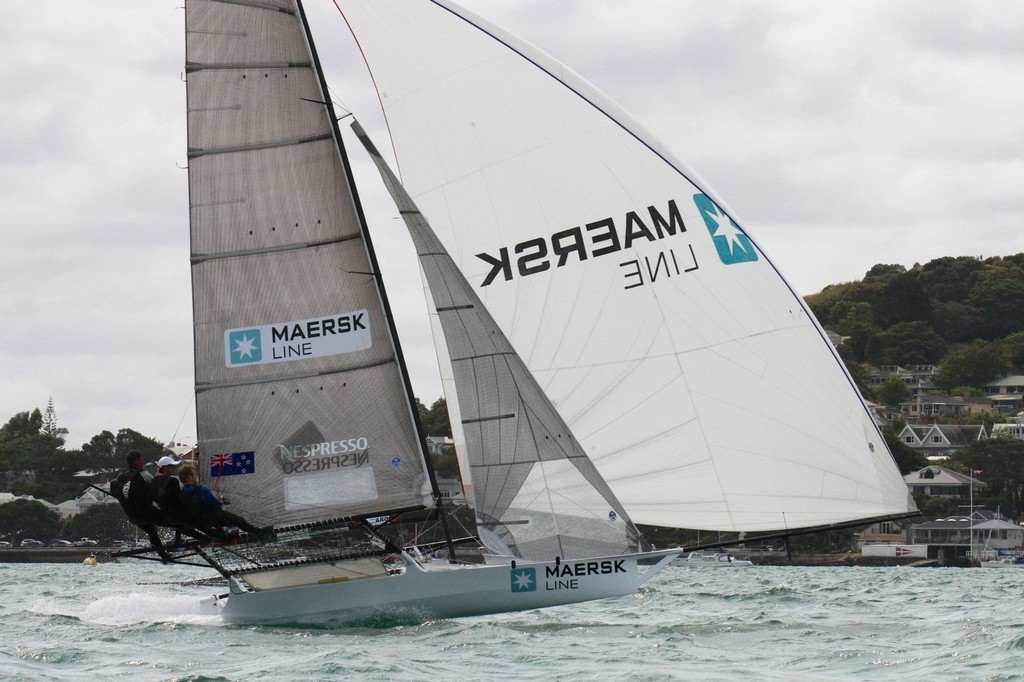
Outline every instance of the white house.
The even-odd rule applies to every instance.
[[[921,451],[930,456],[946,456],[960,449],[973,442],[987,440],[988,434],[983,425],[967,425],[945,424],[915,425],[907,424],[899,434],[900,441],[912,448]]]

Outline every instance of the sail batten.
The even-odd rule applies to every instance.
[[[218,148],[190,149],[188,152],[188,158],[191,159],[209,155],[243,153],[246,152],[294,146],[332,139],[330,134],[323,134],[299,139],[280,140],[243,146],[237,146]]]
[[[243,258],[251,256],[256,256],[306,249],[315,249],[352,240],[360,239],[360,235],[347,235],[328,240],[309,243],[287,244],[235,252],[225,252],[214,254],[193,255],[190,260],[193,264],[211,260]],[[362,272],[352,274],[365,274],[375,276],[376,273]]]

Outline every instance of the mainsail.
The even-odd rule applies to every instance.
[[[322,85],[292,0],[263,0],[259,3],[189,0],[186,15],[186,52],[190,202],[197,408],[201,474],[241,514],[259,523],[292,524],[431,504],[432,489],[406,374],[376,265]]]
[[[912,511],[914,506],[878,428],[843,365],[810,312],[726,206],[695,174],[595,88],[528,44],[443,0],[338,0],[338,5],[358,41],[377,86],[405,186],[474,292],[636,523],[734,531],[797,529]],[[475,407],[462,405],[462,420],[470,430]]]

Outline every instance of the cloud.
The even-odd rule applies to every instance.
[[[741,221],[801,294],[811,293],[832,282],[860,278],[875,262],[911,264],[946,255],[999,255],[1024,251],[1024,85],[1024,5],[986,0],[952,0],[943,3],[879,2],[621,0],[466,0],[469,8],[541,47],[604,90],[698,171],[735,210]],[[0,218],[3,234],[0,360],[4,365],[0,420],[55,400],[59,421],[71,430],[68,445],[75,448],[100,431],[129,427],[160,439],[195,437],[191,404],[192,362],[183,68],[183,13],[176,0],[50,0],[9,6],[0,29],[3,144],[0,148]],[[350,143],[354,163],[367,184],[360,188],[389,286],[414,292],[392,297],[417,392],[428,405],[440,393],[411,246],[373,172]],[[387,138],[372,86],[331,3],[306,0],[335,99],[355,112],[385,151]]]

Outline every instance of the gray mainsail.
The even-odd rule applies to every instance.
[[[196,398],[201,477],[232,503],[232,509],[258,523],[293,524],[430,504],[431,488],[407,377],[342,147],[302,19],[291,0],[189,0],[186,12],[186,56]]]

